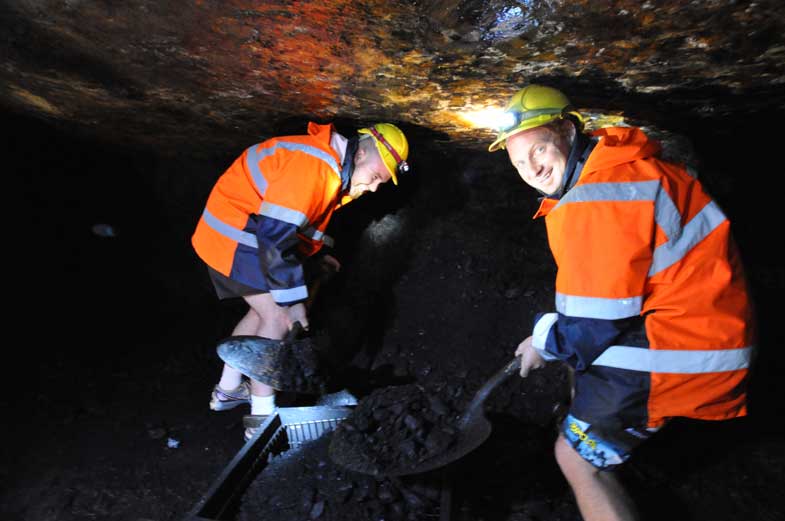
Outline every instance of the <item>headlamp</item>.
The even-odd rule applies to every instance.
[[[512,129],[520,123],[520,112],[512,111],[508,111],[501,114],[498,118],[496,128],[497,132],[505,132]]]
[[[560,115],[563,113],[562,109],[548,108],[542,109],[522,110],[514,109],[510,109],[504,113],[499,120],[498,132],[507,132],[520,126],[526,122],[542,116],[555,115]]]

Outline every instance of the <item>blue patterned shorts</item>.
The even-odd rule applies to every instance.
[[[581,457],[599,469],[608,470],[626,461],[630,456],[633,449],[638,446],[657,432],[660,428],[634,427],[627,428],[616,432],[602,431],[568,413],[562,424],[561,431],[564,437]]]

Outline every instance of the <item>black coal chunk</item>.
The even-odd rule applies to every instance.
[[[303,338],[289,342],[285,342],[276,360],[276,378],[280,383],[280,387],[285,390],[295,391],[324,393],[329,385],[329,367],[323,359],[322,354],[325,349],[325,340],[319,336]]]
[[[417,384],[381,388],[362,399],[350,415],[336,430],[330,448],[330,455],[336,462],[354,470],[374,475],[396,474],[399,470],[413,468],[430,459],[446,453],[457,441],[459,432],[455,426],[465,405],[464,401],[455,399],[455,386],[441,386],[425,387]]]

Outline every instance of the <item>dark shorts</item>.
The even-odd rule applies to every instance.
[[[216,292],[219,299],[240,298],[246,296],[258,294],[268,293],[268,291],[248,286],[223,275],[212,268],[208,266],[208,272]]]
[[[633,450],[657,432],[661,428],[629,427],[612,430],[599,428],[568,414],[561,426],[561,432],[566,440],[582,458],[600,470],[609,470],[626,461],[630,456]]]

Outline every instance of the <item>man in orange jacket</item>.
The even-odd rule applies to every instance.
[[[583,133],[583,118],[559,90],[531,84],[512,96],[505,113],[508,118],[489,151],[505,148],[520,177],[543,196],[536,218],[544,215],[550,247],[557,264],[555,312],[537,314],[532,334],[521,342],[514,354],[521,357],[521,377],[550,360],[566,361],[574,373],[573,400],[555,446],[556,460],[571,486],[584,519],[608,521],[637,519],[634,506],[611,470],[629,457],[632,450],[674,417],[720,420],[746,415],[746,382],[753,349],[753,319],[743,271],[726,216],[684,167],[659,159],[659,144],[634,127],[603,128],[590,134]]]
[[[246,149],[218,180],[209,197],[192,239],[194,250],[206,264],[219,299],[241,297],[249,304],[249,310],[232,331],[233,336],[252,335],[281,340],[297,320],[307,329],[308,319],[304,303],[308,297],[302,261],[331,241],[325,232],[333,211],[390,180],[397,185],[399,175],[408,171],[408,141],[400,129],[391,123],[378,123],[359,130],[356,136],[345,138],[331,125],[308,124],[308,134],[273,138]],[[250,438],[275,407],[275,390],[261,382],[244,380],[242,373],[225,364],[219,383],[214,387],[210,404],[211,409],[219,411],[250,403],[252,412],[244,418],[246,440]],[[333,257],[325,256],[326,260],[337,269],[341,267]]]

